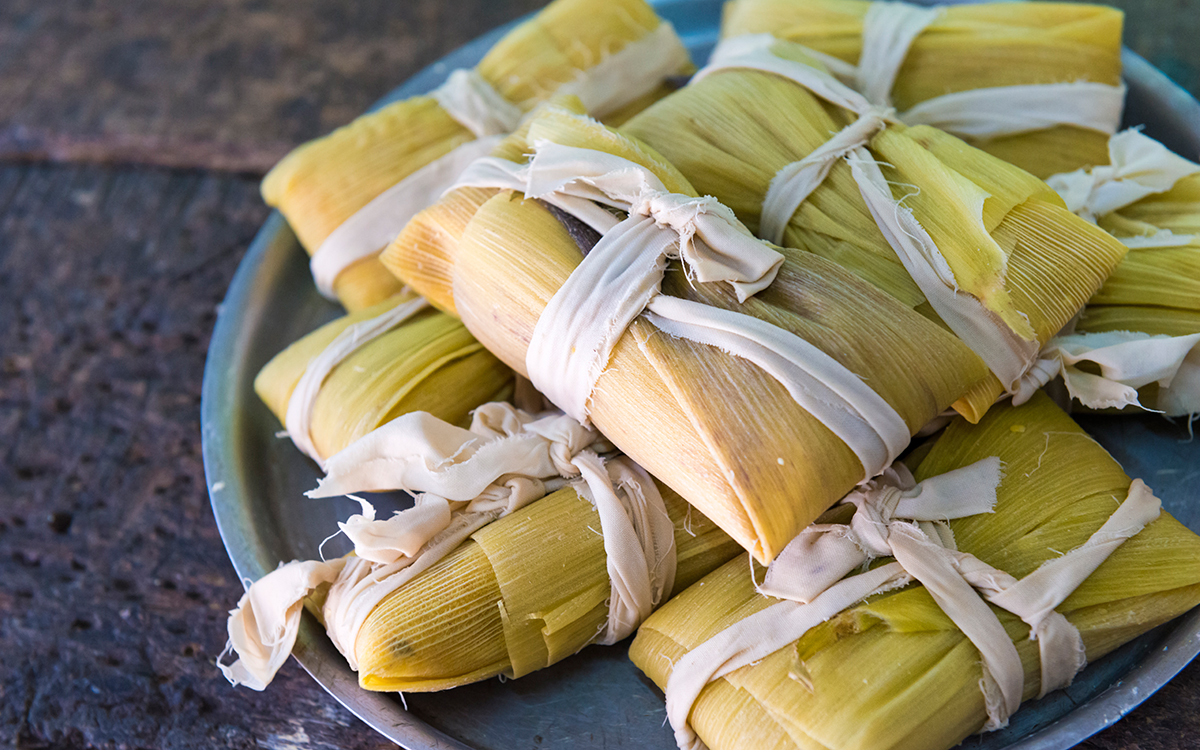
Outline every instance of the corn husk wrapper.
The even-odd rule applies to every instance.
[[[484,527],[446,557],[382,601],[365,621],[355,646],[361,686],[369,690],[415,692],[442,690],[502,675],[519,677],[572,655],[596,640],[607,620],[610,589],[599,516],[592,504],[568,486]],[[674,591],[682,590],[741,552],[737,544],[673,492],[659,484],[665,506],[674,523],[677,564]],[[323,590],[312,598],[310,610],[319,615]]]
[[[952,271],[960,292],[975,296],[1021,338],[1042,345],[1072,319],[1126,252],[1113,237],[1067,211],[1058,195],[1038,178],[934,128],[890,125],[871,140],[866,150],[877,160],[896,197],[931,235]],[[683,173],[700,193],[712,195],[731,208],[752,231],[759,230],[763,201],[779,169],[803,158],[856,118],[853,114],[824,102],[798,84],[772,74],[747,70],[725,70],[710,75],[645,110],[621,128],[657,149]],[[878,286],[900,302],[941,323],[879,229],[845,160],[839,160],[824,180],[792,216],[783,234],[783,245],[821,255]],[[976,421],[1004,391],[998,379],[990,378],[959,394],[955,410]],[[777,43],[772,53],[817,67],[822,66],[793,45]]]
[[[372,199],[421,168],[474,138],[474,134],[448,114],[432,96],[415,96],[367,114],[328,135],[298,147],[271,170],[262,183],[263,200],[283,213],[306,251],[312,255],[329,234]],[[502,37],[475,69],[503,97],[526,112],[606,57],[656,29],[662,21],[643,0],[618,0],[598,5],[587,0],[558,0]],[[376,303],[399,291],[401,284],[380,266],[376,257],[368,257],[343,270],[333,285],[339,299],[351,312]],[[657,89],[606,115],[610,121],[619,122],[671,90],[665,82]]]
[[[945,94],[991,87],[1085,81],[1110,85],[1120,84],[1123,13],[1115,8],[1086,4],[1002,2],[945,6],[941,17],[916,38],[898,73],[891,95],[899,112],[927,100]],[[767,32],[857,65],[862,50],[863,20],[871,3],[858,0],[733,0],[725,5],[722,37]],[[1085,166],[1108,163],[1107,134],[1073,126],[1063,125],[1041,130],[986,140],[972,139],[971,144],[1043,178]]]
[[[768,561],[801,529],[862,478],[862,462],[824,425],[800,407],[778,382],[754,365],[710,347],[662,335],[648,322],[638,319],[620,341],[591,398],[591,421],[615,444],[655,476],[673,488],[759,558]],[[803,337],[872,385],[915,432],[988,373],[978,358],[943,328],[848,272],[814,254],[784,249],[785,260],[774,285],[741,305],[726,285],[690,284],[676,262],[669,267],[662,286],[665,293],[753,315]],[[548,300],[581,260],[581,251],[569,229],[542,204],[505,191],[483,202],[456,241],[443,241],[437,276],[445,280],[440,289],[420,289],[431,299],[450,298],[470,330],[502,360],[524,375],[527,340]],[[695,196],[693,187],[655,152],[568,110],[548,110],[530,124],[528,136],[622,155],[653,170],[670,190]]]
[[[708,685],[693,708],[690,723],[712,750],[771,747],[834,750],[948,749],[984,725],[985,713],[978,652],[920,586],[911,586],[855,606],[809,632],[794,645]],[[997,406],[976,427],[958,419],[934,445],[915,473],[918,480],[995,455],[1006,464],[995,513],[950,521],[958,547],[1019,578],[1087,540],[1127,494],[1131,481],[1108,454],[1040,393],[1027,406]],[[1200,602],[1200,538],[1165,513],[1116,550],[1058,609],[1080,631],[1091,661]],[[678,596],[643,623],[631,648],[631,659],[660,686],[665,686],[673,665],[685,653],[733,623],[778,601],[755,593],[745,559],[733,561]],[[1029,627],[1007,612],[996,610],[1025,667],[1025,700],[1039,693],[1040,670],[1037,644],[1028,640]]]
[[[513,392],[513,373],[478,343],[458,320],[434,310],[425,310],[382,336],[362,346],[330,371],[315,400],[310,433],[318,454],[325,459],[385,423],[404,413],[424,411],[453,424],[466,425],[471,411],[482,403],[509,398]],[[289,400],[308,363],[319,354],[348,326],[379,315],[416,297],[411,293],[404,293],[369,308],[338,318],[305,336],[274,357],[257,375],[254,385],[257,394],[282,424],[286,419]]]

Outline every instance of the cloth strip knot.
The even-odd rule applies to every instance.
[[[917,581],[923,584],[934,600],[981,652],[983,671],[981,683],[988,715],[985,730],[1001,729],[1021,701],[1025,675],[1014,645],[985,600],[1015,614],[1030,626],[1030,639],[1038,642],[1042,673],[1042,695],[1068,685],[1086,661],[1080,633],[1055,609],[1122,544],[1159,516],[1161,503],[1140,480],[1134,480],[1125,501],[1085,543],[1060,557],[1051,559],[1021,580],[953,548],[952,536],[930,535],[920,525],[898,520],[905,513],[935,515],[917,508],[899,509],[903,501],[931,493],[927,501],[934,509],[944,500],[966,499],[968,504],[947,517],[961,517],[993,505],[999,476],[999,459],[991,458],[909,487],[912,477],[900,472],[855,493],[856,516],[866,510],[870,525],[887,524],[867,532],[884,541],[897,561],[842,579],[823,588],[799,576],[816,572],[823,584],[831,577],[820,569],[823,561],[844,569],[853,559],[868,560],[873,554],[855,544],[856,539],[871,545],[857,530],[823,530],[795,539],[772,566],[781,565],[774,574],[769,570],[764,592],[784,600],[741,620],[690,651],[676,663],[667,684],[667,712],[680,749],[699,750],[705,746],[687,722],[693,705],[706,685],[799,640],[808,631],[864,599]],[[901,490],[899,501],[894,491],[880,492],[886,486]]]
[[[603,235],[547,306],[535,328],[525,362],[530,377],[555,403],[581,421],[587,417],[587,404],[596,382],[624,331],[645,309],[647,319],[668,334],[715,347],[753,362],[781,383],[799,404],[829,428],[853,450],[864,466],[864,480],[883,470],[906,447],[911,433],[895,410],[857,377],[828,355],[795,335],[747,315],[658,294],[666,259],[680,256],[691,279],[700,282],[728,281],[742,301],[770,283],[783,258],[751,237],[727,208],[713,200],[669,194],[654,173],[625,159],[600,152],[540,142],[532,163],[521,165],[499,159],[481,160],[466,171],[460,184],[519,190],[575,215]],[[622,222],[597,203],[631,212]]]
[[[1009,393],[1017,392],[1023,379],[1036,362],[1038,341],[1024,339],[972,295],[960,293],[955,276],[933,240],[907,207],[893,196],[890,185],[865,146],[873,135],[885,126],[891,115],[826,71],[773,54],[773,47],[799,47],[767,35],[750,35],[731,39],[728,47],[697,75],[697,79],[725,69],[754,69],[780,76],[802,86],[820,98],[858,114],[859,118],[807,158],[786,166],[773,179],[764,203],[762,225],[781,241],[786,226],[801,203],[817,187],[839,159],[844,159],[881,233],[936,312],[953,332],[984,361]]]
[[[332,340],[320,354],[309,362],[289,397],[285,419],[285,428],[296,447],[311,458],[320,466],[324,467],[324,461],[313,443],[311,433],[311,423],[316,400],[326,379],[339,364],[365,345],[401,325],[429,306],[423,298],[418,297],[410,301],[398,304],[389,310],[373,318],[358,322],[348,327]]]
[[[369,202],[330,233],[313,254],[310,266],[317,288],[324,297],[336,302],[335,279],[352,264],[375,255],[392,242],[413,217],[433,203],[472,162],[492,152],[506,134],[516,129],[523,114],[521,108],[503,99],[476,70],[454,70],[444,84],[430,94],[459,123],[476,137],[409,175]],[[578,95],[588,111],[598,118],[617,110],[654,90],[668,77],[685,69],[690,63],[689,54],[670,23],[663,22],[650,33],[627,44],[550,93]]]
[[[1135,129],[1129,129],[1110,137],[1108,147],[1110,164],[1051,176],[1046,181],[1065,201],[1069,210],[1092,222],[1148,196],[1169,191],[1181,178],[1200,173],[1200,166],[1173,153],[1160,143],[1144,135]]]
[[[476,410],[470,430],[464,430],[422,413],[406,414],[371,433],[329,459],[327,476],[309,496],[326,497],[351,491],[405,490],[417,494],[413,507],[377,521],[373,505],[355,496],[363,510],[338,526],[354,544],[355,556],[324,563],[312,561],[287,563],[251,586],[229,619],[230,646],[240,659],[221,668],[230,681],[260,690],[268,684],[294,644],[302,600],[318,585],[331,583],[323,613],[330,638],[356,670],[354,642],[369,614],[379,602],[450,553],[478,529],[565,485],[565,479],[580,477],[600,516],[612,586],[609,619],[602,642],[616,642],[630,633],[673,587],[675,568],[674,528],[652,479],[625,457],[605,463],[592,451],[611,449],[598,433],[561,414],[530,415],[504,403],[490,403]]]
[[[1168,415],[1183,415],[1200,412],[1200,333],[1179,336],[1153,335],[1144,332],[1113,331],[1105,332],[1062,334],[1050,340],[1041,353],[1037,368],[1031,371],[1031,378],[1013,398],[1014,405],[1024,403],[1038,389],[1060,374],[1070,396],[1091,409],[1136,407],[1146,409],[1139,401],[1137,389],[1152,383],[1158,383],[1157,410]],[[1078,365],[1087,362],[1099,367],[1099,374],[1086,371]]]

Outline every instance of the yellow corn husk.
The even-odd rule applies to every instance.
[[[593,642],[606,624],[610,587],[599,517],[593,505],[569,486],[481,529],[455,551],[377,605],[354,641],[361,685],[368,690],[418,692],[442,690],[501,675],[519,677],[559,661]],[[661,487],[665,505],[674,523],[678,565],[674,590],[680,591],[740,553],[736,543],[669,489]]]
[[[327,458],[374,429],[402,414],[423,410],[453,424],[468,424],[470,411],[483,402],[508,399],[513,393],[513,373],[478,343],[458,320],[428,309],[358,349],[330,371],[314,403],[311,434],[320,457]],[[289,400],[306,367],[348,326],[381,314],[399,304],[413,300],[416,295],[405,293],[366,309],[342,317],[315,330],[275,356],[257,375],[254,385],[256,393],[281,422],[285,421]]]
[[[1195,311],[1200,310],[1200,174],[1181,178],[1170,190],[1149,196],[1100,218],[1098,224],[1119,238],[1135,238],[1167,231],[1177,235],[1191,235],[1191,241],[1179,247],[1133,248],[1089,303],[1089,312],[1100,306],[1124,306],[1153,307]]]
[[[416,96],[367,114],[328,135],[298,147],[271,170],[262,183],[263,200],[283,213],[305,249],[312,255],[331,232],[379,194],[430,163],[474,138],[473,134],[453,118],[430,96]],[[588,0],[556,0],[529,20],[515,27],[480,61],[476,70],[501,96],[527,111],[607,56],[656,29],[662,21],[643,0],[618,0],[598,5]],[[338,297],[351,312],[376,303],[398,291],[401,285],[372,258],[362,260],[339,275],[334,285]],[[629,115],[671,90],[665,85],[612,113],[613,121],[622,123]]]
[[[1200,333],[1200,174],[1181,178],[1170,190],[1148,196],[1099,218],[1098,225],[1125,241],[1166,232],[1191,241],[1176,247],[1133,247],[1081,313],[1073,331],[1079,333],[1123,331],[1154,335],[1185,336]],[[1138,401],[1146,408],[1164,410],[1169,416],[1180,416],[1192,407],[1193,400],[1159,402],[1159,384],[1152,383],[1138,389]],[[1135,406],[1121,410],[1103,410],[1107,412],[1140,413]],[[1071,410],[1088,410],[1076,403]]]
[[[453,315],[457,315],[451,290],[451,272],[454,252],[467,225],[483,203],[501,191],[496,189],[465,187],[448,192],[436,203],[414,216],[391,244],[379,255],[379,261],[398,279],[403,279],[408,286],[424,296],[435,306]],[[579,115],[586,114],[581,102],[575,96],[560,96],[552,99],[492,151],[491,156],[512,161],[523,161],[529,147],[528,136],[529,127],[540,112],[563,111]]]
[[[951,747],[982,727],[985,719],[979,653],[919,584],[863,602],[810,631],[796,643],[707,686],[695,704],[689,723],[712,750],[751,748],[846,750],[934,750]],[[955,420],[915,471],[918,480],[997,455],[1006,464],[995,513],[950,521],[958,547],[1019,578],[1084,541],[1103,524],[1132,483],[1114,460],[1040,393],[1025,407],[1002,406],[990,411],[978,426]],[[1165,513],[1116,550],[1057,610],[1080,630],[1090,661],[1200,603],[1200,538]],[[631,660],[661,687],[682,655],[733,623],[776,602],[755,592],[744,559],[733,561],[678,596],[644,622],[630,650]],[[1028,639],[1029,627],[1007,612],[995,610],[1018,650],[1025,670],[1025,700],[1039,692],[1040,664],[1036,643]]]
[[[1076,314],[1125,253],[1125,248],[1107,233],[1066,211],[1060,198],[1038,178],[934,128],[893,125],[878,133],[868,146],[894,191],[932,237],[954,274],[959,291],[975,296],[1022,338],[1044,344]],[[822,102],[799,84],[771,74],[747,70],[727,70],[710,75],[645,110],[621,128],[661,152],[702,193],[718,197],[753,231],[759,227],[763,202],[772,179],[782,167],[802,159],[854,119],[853,114]],[[846,162],[840,160],[792,217],[784,233],[783,244],[824,256],[880,287],[901,302],[937,319],[880,231]],[[1003,391],[999,381],[991,377],[962,395],[954,408],[976,422]],[[820,66],[793,45],[777,43],[773,53]]]
[[[642,466],[685,497],[735,539],[763,559],[771,559],[800,530],[863,477],[860,461],[828,428],[799,407],[783,387],[755,365],[704,346],[660,336],[650,324],[639,320],[619,343],[591,401],[591,419],[604,434]],[[682,272],[668,271],[663,288],[669,294],[748,313],[796,333],[822,349],[876,388],[915,431],[988,373],[976,355],[937,325],[833,264],[809,253],[785,249],[786,260],[774,286],[742,305],[722,287],[688,284]],[[442,289],[424,291],[432,297],[450,298],[463,320],[485,346],[520,373],[525,373],[525,348],[544,305],[581,258],[579,247],[563,224],[544,205],[507,192],[491,197],[477,211],[457,242],[446,242]],[[652,151],[568,110],[549,108],[531,123],[528,137],[601,150],[631,159],[652,169],[671,191],[696,195],[688,181]]]
[[[944,94],[991,87],[1084,81],[1114,85],[1120,84],[1123,13],[1115,8],[1071,3],[999,3],[946,6],[941,17],[916,38],[898,73],[892,93],[895,106],[901,112],[921,102]],[[729,37],[750,33],[769,33],[856,64],[861,54],[863,20],[871,3],[860,0],[733,0],[726,4],[721,35]],[[1107,134],[1065,125],[1012,136],[970,142],[977,147],[1043,178],[1085,166],[1108,163]]]

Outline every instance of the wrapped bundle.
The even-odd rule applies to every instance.
[[[477,339],[576,419],[589,420],[627,454],[693,504],[762,561],[771,560],[787,542],[851,487],[881,472],[924,424],[990,377],[981,355],[934,320],[818,255],[754,240],[726,207],[698,193],[672,165],[640,142],[566,110],[548,109],[528,124],[529,163],[485,158],[462,176],[467,187],[511,188],[485,200],[454,240],[446,233],[422,261],[439,286],[418,288],[431,299],[447,298]],[[1118,241],[1059,207],[1057,196],[1037,180],[980,153],[1002,169],[995,188],[998,199],[983,204],[990,226],[1003,225],[1004,212],[1024,200],[1034,206],[995,232],[1008,251],[1030,237],[1041,240],[1021,276],[1009,269],[1009,289],[987,291],[993,299],[1004,299],[1009,318],[1037,329],[1024,344],[975,298],[944,284],[933,292],[961,307],[951,310],[992,353],[1021,351],[1013,380],[1036,357],[1039,335],[1048,338],[1086,301],[1125,250]],[[940,242],[969,244],[952,236],[959,229],[978,242],[978,215],[939,216],[926,202],[919,219],[934,218]],[[952,207],[967,202],[931,181],[930,190]],[[945,168],[935,174],[956,187],[980,188]],[[1053,231],[1040,238],[1024,227],[1053,221]],[[1027,200],[1013,184],[1043,192],[1048,200]],[[929,153],[917,142],[912,160]]]
[[[373,506],[362,500],[363,512],[338,525],[355,544],[355,555],[332,561],[291,562],[254,583],[229,620],[230,646],[240,659],[221,668],[232,682],[263,690],[286,658],[298,632],[301,607],[307,600],[368,690],[436,691],[503,674],[515,678],[557,662],[592,643],[612,644],[628,635],[661,601],[731,559],[740,550],[731,539],[627,459],[615,455],[603,460],[594,450],[610,450],[597,433],[556,412],[532,416],[506,404],[491,403],[477,410],[470,430],[460,429],[423,414],[408,414],[383,427],[329,459],[329,475],[311,495],[326,496],[352,490],[404,489],[418,493],[414,507],[378,521]]]
[[[1074,326],[1051,341],[1043,353],[1045,379],[1061,374],[1068,394],[1090,409],[1149,408],[1173,417],[1200,413],[1200,165],[1173,154],[1162,145],[1132,129],[1111,138],[1109,166],[1053,176],[1048,183],[1061,193],[1070,209],[1111,232],[1130,248],[1130,252],[1089,303]]]
[[[726,38],[767,33],[803,45],[821,56],[833,72],[880,106],[895,106],[902,122],[937,126],[990,153],[1043,177],[1105,162],[1107,138],[1119,127],[1124,99],[1120,58],[1123,15],[1119,10],[1103,6],[1061,3],[989,3],[926,7],[897,2],[864,2],[860,0],[733,0],[726,4],[721,34]]]
[[[681,748],[820,748],[824,750],[938,749],[952,747],[975,731],[999,728],[1022,701],[1066,685],[1085,664],[1200,602],[1200,539],[1168,515],[1140,479],[1131,481],[1111,457],[1041,393],[1023,407],[996,407],[975,427],[959,419],[940,437],[915,471],[916,487],[903,469],[852,494],[824,524],[812,527],[768,570],[759,594],[743,560],[731,562],[675,598],[643,624],[631,648],[632,660],[666,692],[669,716]],[[884,558],[861,573],[842,578],[876,556]]]
[[[330,322],[290,345],[264,366],[255,379],[254,390],[285,427],[299,449],[322,466],[325,459],[394,418],[410,412],[425,412],[454,424],[468,424],[470,411],[482,403],[506,399],[514,393],[512,372],[476,342],[458,320],[434,310],[422,299],[407,291],[377,305]]]
[[[353,311],[380,301],[401,288],[378,264],[376,255],[392,240],[413,214],[432,203],[469,162],[488,153],[505,134],[515,130],[523,114],[558,91],[578,95],[593,114],[620,120],[667,91],[666,78],[692,71],[689,55],[669,24],[661,21],[643,0],[620,0],[598,4],[588,0],[558,0],[507,34],[472,70],[454,71],[444,86],[429,94],[390,104],[291,152],[266,177],[261,188],[265,202],[281,211],[312,258],[313,277],[322,293]]]
[[[735,38],[716,54],[689,86],[634,117],[621,129],[661,151],[701,192],[717,197],[763,239],[821,255],[879,286],[899,301],[948,326],[984,359],[996,377],[975,387],[955,404],[956,411],[976,421],[1004,391],[1024,397],[1036,386],[1027,381],[1039,349],[1075,315],[1126,251],[1120,242],[1068,212],[1055,192],[1034,176],[929,126],[907,127],[835,78],[801,46],[762,35]],[[979,334],[987,324],[961,305],[982,306],[998,331]]]

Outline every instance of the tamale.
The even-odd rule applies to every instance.
[[[874,596],[813,627],[792,644],[706,685],[690,712],[689,725],[712,750],[771,747],[870,750],[950,748],[983,726],[986,717],[979,652],[922,585],[915,585]],[[1005,465],[994,511],[949,521],[958,549],[1020,579],[1087,541],[1135,486],[1114,460],[1040,393],[1024,407],[997,406],[975,427],[959,419],[939,438],[914,472],[922,481],[994,456]],[[1089,662],[1200,602],[1200,539],[1164,512],[1117,548],[1055,609],[1079,632]],[[669,602],[642,625],[631,649],[631,658],[658,686],[665,686],[684,656],[714,635],[779,602],[756,592],[745,558],[731,562]],[[1041,686],[1039,644],[1029,639],[1030,627],[1004,610],[990,605],[1016,650],[1023,670],[1022,701],[1037,695]]]
[[[470,74],[474,90],[462,96],[465,117],[482,120],[481,125],[465,125],[441,91],[386,105],[321,138],[298,147],[273,168],[262,183],[263,200],[283,213],[304,248],[322,262],[313,269],[324,294],[335,295],[351,311],[377,303],[400,289],[399,283],[379,266],[375,256],[404,224],[393,227],[375,247],[365,247],[384,231],[383,225],[354,240],[354,249],[322,248],[328,239],[377,197],[409,178],[430,183],[414,200],[422,200],[417,209],[436,199],[442,184],[475,156],[486,154],[493,137],[514,129],[521,115],[559,90],[581,93],[597,115],[619,121],[669,90],[664,78],[692,70],[687,54],[673,32],[643,0],[619,0],[598,4],[588,0],[557,0],[503,37]],[[621,62],[622,70],[609,70],[622,52],[639,59]]]
[[[1034,349],[1040,348],[1075,315],[1126,251],[1109,236],[1069,213],[1058,195],[1038,178],[931,127],[886,123],[864,146],[831,163],[827,173],[788,216],[789,203],[766,211],[774,195],[786,192],[788,171],[828,147],[830,136],[857,129],[864,120],[784,75],[742,67],[735,57],[728,68],[718,68],[636,116],[621,129],[661,152],[701,193],[715,196],[760,236],[826,257],[883,289],[897,299],[936,320],[940,318],[883,231],[855,173],[856,163],[875,160],[898,205],[908,209],[929,233],[953,275],[955,289],[977,298]],[[778,41],[755,52],[805,76],[815,69],[828,79],[823,65],[796,44]],[[957,411],[975,420],[1012,384],[993,380],[978,384],[954,405]]]
[[[469,423],[469,412],[484,402],[508,399],[513,393],[513,373],[475,341],[459,321],[435,310],[425,309],[379,336],[360,346],[334,366],[319,384],[312,402],[309,435],[317,459],[324,459],[397,416],[411,412],[426,412],[453,424]],[[306,335],[275,356],[257,375],[254,385],[256,393],[283,424],[288,425],[289,403],[307,368],[349,327],[377,318],[398,307],[418,299],[413,293],[403,293],[376,305],[339,318]]]
[[[1136,131],[1124,131],[1110,140],[1110,165],[1054,176],[1048,182],[1066,198],[1069,208],[1094,221],[1129,246],[1129,252],[1082,312],[1077,321],[1052,342],[1068,392],[1087,408],[1137,410],[1152,409],[1173,417],[1200,413],[1200,265],[1200,165],[1169,152],[1164,146]]]
[[[442,690],[500,675],[516,678],[558,662],[594,642],[604,626],[610,589],[599,517],[594,507],[573,488],[565,488],[481,529],[449,556],[378,604],[359,632],[356,647],[360,686],[371,690],[417,692]],[[681,591],[741,552],[737,544],[667,487],[658,486],[675,528],[677,567],[673,591]]]
[[[890,93],[901,119],[916,106],[947,94],[1002,87],[1077,84],[1084,82],[1114,87],[1121,83],[1121,42],[1123,14],[1115,8],[1096,5],[1046,2],[1028,3],[1000,2],[941,6],[931,24],[914,39],[897,72]],[[864,23],[873,4],[859,0],[733,0],[725,5],[722,37],[768,33],[857,65],[864,56]],[[1106,141],[1119,123],[1119,117],[1110,119],[1108,132],[1070,124],[1036,127],[1024,132],[987,138],[956,132],[971,144],[1043,178],[1058,173],[1107,162]],[[1075,102],[1050,105],[1068,113]],[[1061,90],[1049,98],[1067,99]],[[988,91],[988,98],[994,101],[1001,95]]]
[[[381,690],[439,690],[503,674],[515,678],[554,663],[593,643],[612,644],[626,637],[657,604],[738,554],[739,546],[713,524],[622,456],[600,457],[595,451],[612,449],[596,432],[555,411],[534,415],[493,402],[477,408],[470,430],[459,429],[427,414],[409,414],[385,425],[328,460],[326,477],[310,496],[329,496],[358,490],[402,489],[417,493],[414,507],[380,520],[369,502],[358,498],[364,511],[337,525],[354,545],[354,554],[340,560],[289,562],[253,584],[229,619],[230,645],[240,660],[220,666],[233,683],[264,689],[286,657],[296,634],[302,602],[319,616],[365,688]]]

